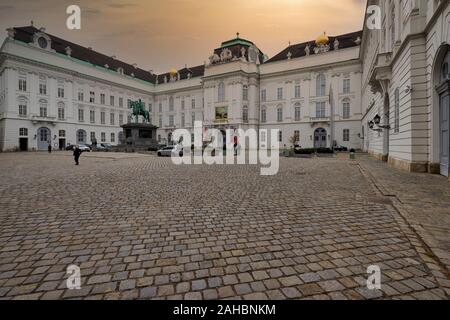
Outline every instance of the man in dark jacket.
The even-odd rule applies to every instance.
[[[76,166],[77,165],[79,165],[79,159],[82,152],[78,145],[76,145],[74,149],[73,154]]]

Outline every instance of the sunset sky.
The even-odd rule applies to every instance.
[[[286,47],[290,40],[291,44],[314,39],[325,30],[330,36],[360,30],[362,26],[366,0],[127,0],[40,0],[0,0],[0,13],[1,43],[6,35],[6,28],[13,26],[26,26],[33,20],[36,27],[45,27],[47,32],[85,46],[91,46],[95,50],[108,55],[115,55],[120,59],[130,63],[136,63],[142,68],[147,70],[151,69],[158,73],[167,71],[171,68],[182,68],[186,64],[191,66],[202,64],[221,42],[236,37],[236,32],[240,33],[241,37],[252,41],[265,53],[271,57]],[[78,31],[67,30],[65,22],[67,18],[66,7],[72,4],[80,5],[82,12],[82,29]]]

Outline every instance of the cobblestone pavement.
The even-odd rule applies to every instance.
[[[394,206],[390,197],[385,196],[375,187],[362,164],[344,159],[281,159],[279,175],[271,177],[260,176],[259,166],[174,166],[169,159],[143,155],[100,154],[82,155],[80,167],[74,166],[72,158],[66,153],[29,153],[25,154],[0,154],[0,299],[306,299],[449,299],[448,278],[443,267]],[[367,266],[376,264],[382,269],[382,291],[370,291],[366,288]],[[76,263],[81,269],[81,290],[66,289],[66,267]]]

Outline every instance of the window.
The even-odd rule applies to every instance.
[[[267,119],[267,112],[265,107],[264,106],[261,110],[261,121],[262,123],[266,123]]]
[[[160,101],[159,106],[159,113],[162,113],[162,104]]]
[[[169,115],[169,126],[173,127],[174,125],[174,115]]]
[[[326,78],[324,74],[321,74],[317,76],[316,83],[316,96],[325,96],[326,92]]]
[[[395,101],[394,110],[394,133],[398,133],[399,131],[399,124],[400,118],[399,120],[400,114],[400,102],[399,91],[398,87],[395,91],[394,97]]]
[[[106,113],[102,111],[100,115],[101,117],[101,124],[105,124],[106,122]]]
[[[262,89],[264,90],[261,90],[261,100],[262,102],[266,102],[266,97],[267,99],[266,94],[266,89]]]
[[[282,100],[283,98],[283,88],[278,88],[277,91],[277,98],[278,100]]]
[[[115,133],[111,133],[111,142],[114,143],[115,141]]]
[[[115,124],[115,115],[114,113],[110,113],[110,125],[114,126]]]
[[[441,81],[445,81],[449,79],[450,77],[449,67],[449,63],[448,62],[444,62],[442,66],[442,70]],[[450,53],[447,55],[450,56]],[[450,59],[449,57],[448,59]]]
[[[27,91],[27,86],[26,79],[25,77],[21,77],[20,79],[19,77],[18,88],[19,86],[19,91],[23,91],[23,92]]]
[[[95,103],[95,92],[91,91],[90,94],[90,101],[89,99],[90,103]]]
[[[149,113],[152,113],[152,105],[150,102],[148,105],[148,109]]]
[[[243,86],[243,101],[248,101],[248,88],[247,86]]]
[[[100,103],[103,105],[105,105],[105,94],[101,93],[103,94],[100,94]]]
[[[249,119],[248,114],[248,107],[246,106],[243,107],[243,112],[242,116],[243,120],[244,123],[248,123]]]
[[[96,137],[95,132],[90,132],[90,138],[91,142],[92,142],[96,140]]]
[[[185,100],[183,100],[185,99],[181,100],[181,110],[185,110]]]
[[[78,94],[78,101],[84,101],[84,92],[83,91],[79,91]]]
[[[300,141],[300,131],[296,130],[294,132],[294,142],[296,143]]]
[[[350,140],[350,130],[348,129],[344,129],[343,132],[343,141],[345,142],[349,142]]]
[[[64,130],[59,130],[59,137],[63,137],[61,138],[66,137],[66,131]]]
[[[106,133],[105,132],[101,132],[101,142],[106,142]]]
[[[169,99],[169,112],[173,112],[174,110],[174,100],[173,96],[170,96]]]
[[[195,97],[193,100],[192,98],[191,105],[192,109],[195,109],[196,107],[196,102]]]
[[[90,121],[91,123],[95,123],[95,112],[94,110],[90,110]]]
[[[163,125],[163,119],[161,115],[159,117],[159,127],[161,128]]]
[[[316,105],[316,118],[325,118],[325,102],[317,102]]]
[[[26,102],[20,102],[19,105],[19,116],[27,116],[27,107]]]
[[[47,103],[43,101],[41,103],[40,101],[39,113],[40,117],[47,117],[48,113],[47,115]]]
[[[119,125],[123,125],[123,114],[119,114]]]
[[[123,97],[119,97],[119,107],[123,107]]]
[[[39,86],[39,94],[42,95],[46,95],[47,93],[47,87],[46,83],[40,83]]]
[[[350,92],[350,79],[344,79],[343,82],[343,93],[345,94],[349,94]]]
[[[282,122],[283,120],[283,111],[282,107],[278,107],[277,110],[277,120],[278,122]]]
[[[26,128],[20,128],[19,131],[19,136],[28,136],[28,129]]]
[[[220,84],[219,82],[218,91],[218,102],[224,102],[225,100],[225,85],[222,81]]]
[[[192,125],[193,126],[194,126],[196,118],[195,113],[192,113],[191,117]]]
[[[295,88],[294,92],[295,98],[300,98],[301,96],[301,89],[300,85],[296,85]]]
[[[58,119],[60,120],[64,120],[65,118],[65,110],[64,105],[61,105],[61,103],[58,107]]]
[[[345,119],[349,119],[350,117],[350,104],[349,100],[344,100],[343,103],[343,118]]]
[[[84,122],[84,110],[82,109],[78,109],[78,118],[79,122]]]
[[[283,137],[281,129],[278,133],[278,141],[281,142],[283,141]]]
[[[300,104],[295,104],[295,111],[294,109],[295,113],[295,121],[300,121],[301,119],[301,111]]]
[[[184,129],[185,125],[185,115],[183,112],[181,115],[181,127],[183,127]]]
[[[110,96],[110,106],[114,106],[115,104],[115,97],[114,96]]]
[[[60,87],[58,87],[58,92],[57,90],[58,94],[58,98],[64,98],[64,88]]]

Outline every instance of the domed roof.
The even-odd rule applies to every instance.
[[[171,76],[175,76],[179,73],[178,72],[175,68],[172,68],[169,73],[170,73]]]
[[[327,45],[329,42],[329,38],[324,31],[323,35],[320,35],[316,40],[316,45],[320,46],[321,45]]]

